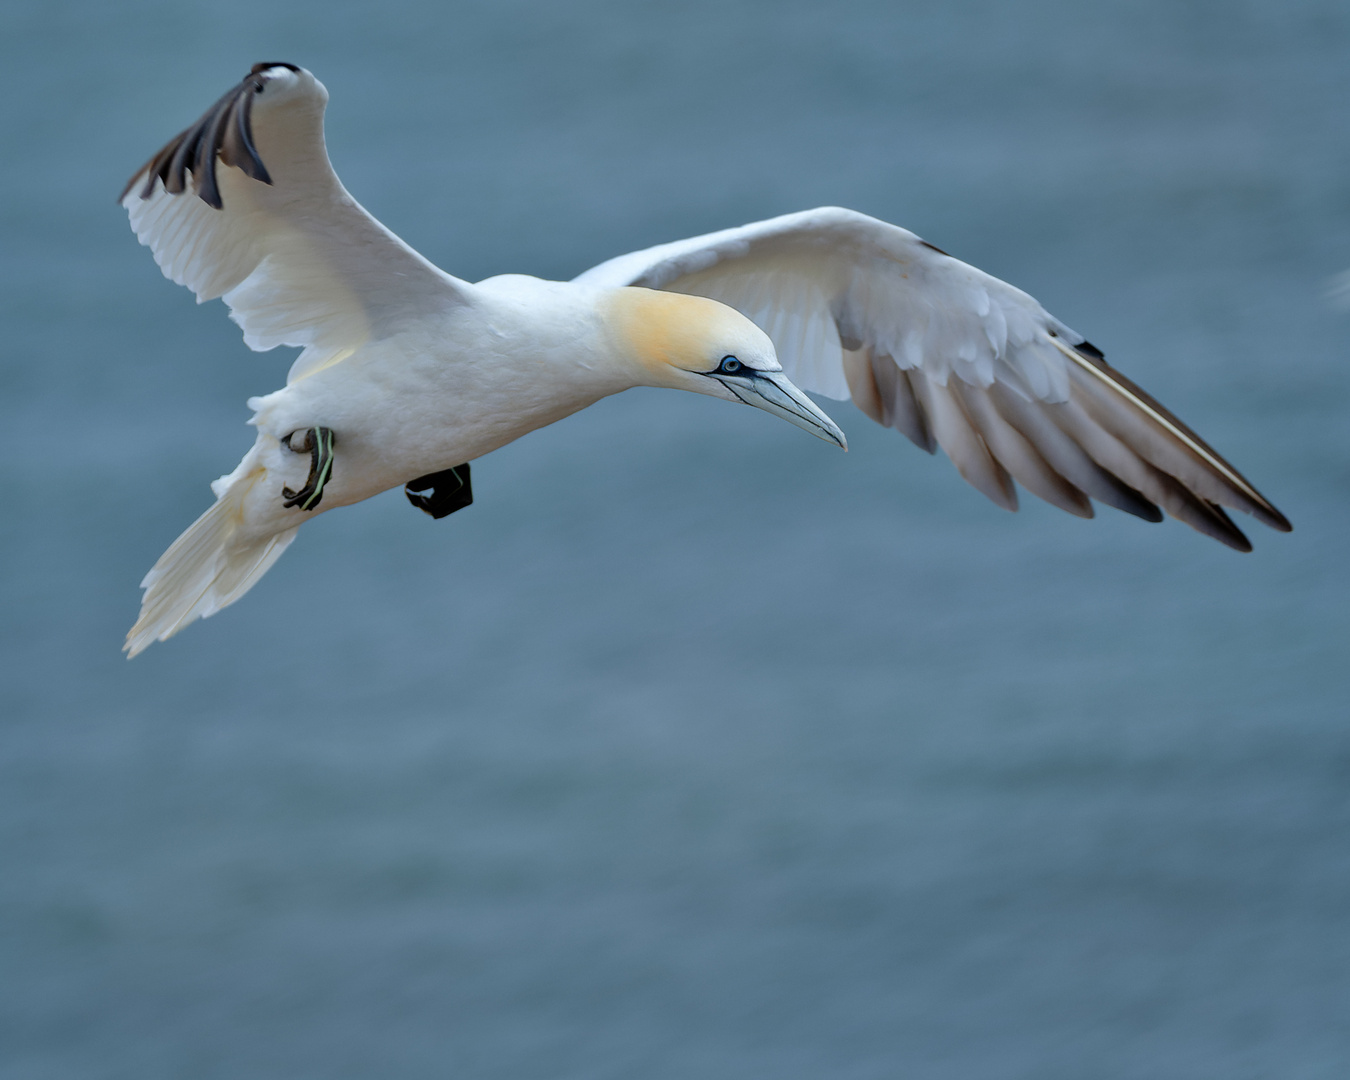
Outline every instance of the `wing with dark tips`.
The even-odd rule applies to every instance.
[[[327,91],[309,72],[288,63],[259,64],[195,123],[173,139],[132,178],[120,197],[140,241],[148,246],[167,277],[192,289],[200,301],[223,297],[250,347],[261,351],[285,344],[305,349],[291,369],[290,382],[350,357],[364,343],[394,334],[413,320],[464,302],[466,286],[432,265],[367,213],[342,186],[329,162],[322,134]]]
[[[849,210],[824,207],[620,256],[585,273],[576,280],[599,285],[635,285],[704,295],[728,304],[757,322],[773,340],[785,372],[802,389],[854,402],[875,421],[898,430],[926,451],[943,448],[965,479],[1002,507],[1017,509],[1016,483],[1070,513],[1090,518],[1093,499],[1153,522],[1165,512],[1239,551],[1251,546],[1221,507],[1243,510],[1271,528],[1287,531],[1290,523],[1245,478],[1168,410],[1106,363],[1100,350],[1054,318],[1030,295],[950,256],[906,230]]]

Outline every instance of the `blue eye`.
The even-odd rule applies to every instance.
[[[741,371],[743,365],[735,356],[726,356],[722,360],[717,370],[718,374],[724,374],[733,375]]]

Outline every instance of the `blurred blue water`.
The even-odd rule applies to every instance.
[[[1350,523],[1350,320],[1322,303],[1324,281],[1350,263],[1350,166],[1345,149],[1350,9],[1333,2],[687,3],[666,9],[614,3],[11,3],[0,9],[0,184],[0,466],[3,664],[0,677],[0,1077],[961,1078],[1342,1078],[1350,1068],[1350,747],[1346,533]],[[826,202],[893,220],[1029,290],[1213,441],[1296,521],[1291,537],[1253,529],[1257,553],[1240,557],[1174,523],[1153,527],[1108,511],[1086,524],[1036,504],[1011,517],[849,406],[833,407],[853,446],[846,456],[765,415],[671,392],[626,393],[476,463],[474,508],[435,524],[391,494],[315,522],[246,601],[127,665],[117,648],[138,607],[137,581],[251,442],[243,399],[281,384],[289,358],[248,353],[219,304],[196,308],[136,244],[113,200],[134,167],[259,59],[302,62],[330,87],[329,150],[350,190],[410,243],[461,277],[518,271],[565,277],[622,250]]]

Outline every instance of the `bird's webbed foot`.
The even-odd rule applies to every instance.
[[[469,464],[465,463],[446,470],[414,479],[405,484],[405,493],[411,504],[438,520],[473,503]],[[427,495],[419,494],[429,489],[431,493]]]
[[[310,469],[305,485],[297,492],[284,485],[282,491],[285,508],[297,507],[305,511],[312,511],[319,505],[326,485],[332,477],[335,437],[333,430],[323,427],[315,427],[294,432],[281,440],[286,447],[296,453],[309,452],[311,457]]]

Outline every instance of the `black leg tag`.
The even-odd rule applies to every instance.
[[[469,463],[465,463],[446,470],[414,479],[405,485],[405,493],[411,504],[438,520],[473,503]],[[430,494],[419,494],[430,490]]]

